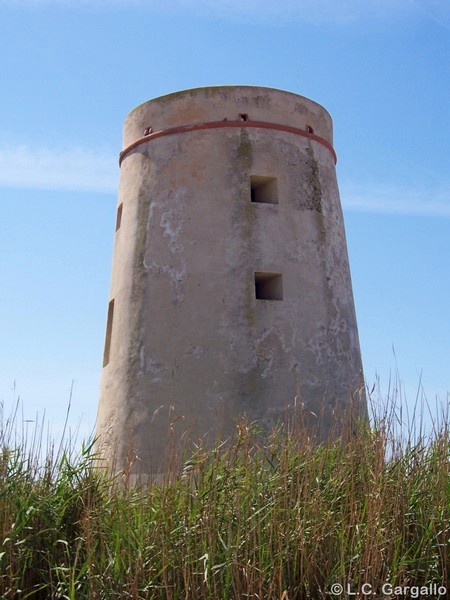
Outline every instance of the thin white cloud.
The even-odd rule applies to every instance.
[[[101,152],[79,148],[68,148],[52,149],[44,147],[38,148],[27,145],[18,146],[2,145],[0,149],[0,187],[47,189],[87,191],[105,193],[115,193],[117,189],[118,173],[117,158],[113,153]]]
[[[432,20],[443,27],[450,30],[450,4],[449,0],[411,0],[412,5],[416,8],[418,12]]]
[[[233,16],[257,19],[266,18],[285,21],[330,22],[337,24],[349,23],[370,17],[377,17],[394,16],[412,8],[409,0],[362,0],[267,0],[263,2],[259,0],[179,0],[180,5],[197,11],[202,10],[226,16]]]
[[[444,26],[448,26],[450,22],[450,3],[446,0],[242,0],[173,0],[169,2],[162,0],[0,0],[0,6],[36,7],[55,6],[78,8],[111,9],[120,8],[130,10],[135,8],[155,10],[172,13],[184,12],[207,16],[255,21],[285,22],[298,21],[339,24],[357,23],[370,19],[403,17],[409,14],[430,18]]]
[[[450,217],[450,187],[428,188],[387,185],[359,185],[349,183],[340,185],[340,192],[343,208],[350,211],[367,212],[373,213],[441,217]]]

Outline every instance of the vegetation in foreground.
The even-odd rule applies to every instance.
[[[38,452],[21,444],[14,448],[10,426],[0,431],[0,598],[137,599],[312,599],[331,598],[343,585],[344,597],[360,597],[369,587],[381,597],[419,597],[420,587],[427,586],[426,597],[444,597],[442,587],[449,588],[450,560],[450,437],[446,421],[426,440],[419,435],[403,438],[393,432],[393,413],[339,443],[317,446],[300,432],[277,431],[265,442],[245,423],[238,424],[235,441],[208,451],[200,446],[171,480],[144,488],[128,487],[104,475],[98,467],[92,443],[85,444],[77,457],[67,447],[38,460]]]

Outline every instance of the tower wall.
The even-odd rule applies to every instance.
[[[171,442],[202,437],[212,439],[231,435],[235,417],[244,414],[268,427],[301,411],[322,438],[338,427],[350,406],[365,415],[361,360],[343,222],[336,178],[331,117],[319,104],[292,93],[259,87],[227,86],[189,90],[148,101],[131,112],[125,122],[114,254],[104,362],[97,428],[102,451],[110,461],[115,457],[117,470],[130,466],[134,473],[156,473],[167,470],[166,455]]]

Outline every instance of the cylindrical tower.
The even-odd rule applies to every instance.
[[[188,90],[151,100],[132,110],[125,122],[110,298],[97,429],[101,451],[115,469],[129,468],[132,473],[150,474],[167,471],[167,450],[173,440],[228,437],[239,414],[268,427],[301,411],[321,438],[338,429],[348,409],[366,416],[361,360],[343,221],[336,178],[331,118],[322,106],[299,95],[268,88],[248,86],[221,86]]]

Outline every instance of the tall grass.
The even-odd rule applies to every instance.
[[[185,459],[178,475],[152,487],[125,486],[99,469],[91,440],[76,454],[64,444],[40,459],[39,444],[14,444],[10,423],[0,434],[0,598],[33,598],[104,599],[115,598],[224,599],[243,598],[266,599],[317,599],[333,597],[330,591],[338,583],[361,598],[361,585],[369,584],[378,592],[385,581],[393,586],[449,586],[450,562],[450,438],[447,419],[442,419],[427,440],[420,434],[400,436],[394,431],[400,419],[397,411],[384,410],[383,415],[348,438],[316,446],[304,431],[277,429],[264,442],[254,426],[238,422],[234,441],[210,449],[200,446]]]

